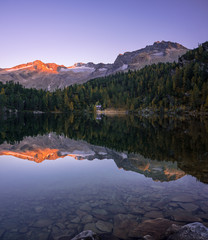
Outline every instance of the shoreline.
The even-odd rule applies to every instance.
[[[107,109],[103,110],[97,110],[96,112],[97,114],[112,115],[125,115],[129,114],[129,111],[128,110],[120,109]]]

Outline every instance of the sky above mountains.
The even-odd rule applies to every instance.
[[[208,22],[208,0],[177,0],[173,1],[161,0],[107,0],[103,1],[93,0],[81,0],[77,1],[65,0],[38,0],[34,1],[28,0],[7,0],[5,1],[0,1],[0,21],[1,25],[0,42],[0,68],[12,67],[19,64],[33,61],[39,59],[45,62],[53,62],[70,66],[77,62],[87,62],[92,61],[96,63],[102,62],[107,63],[112,63],[118,54],[139,49],[152,44],[156,41],[161,40],[177,42],[190,49],[198,46],[198,44],[208,40],[207,22]]]

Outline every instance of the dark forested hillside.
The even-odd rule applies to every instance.
[[[31,89],[27,89],[18,84],[10,82],[6,84],[0,83],[0,109],[16,109],[20,111],[26,110],[31,111],[39,110],[40,111],[59,111],[66,112],[76,110],[93,110],[96,104],[101,104],[103,108],[120,108],[132,111],[136,111],[145,108],[149,108],[162,111],[170,110],[187,110],[208,111],[208,41],[197,48],[188,52],[179,59],[179,63],[160,63],[156,65],[147,66],[139,71],[130,71],[126,73],[119,73],[106,77],[94,79],[82,85],[75,85],[68,87],[63,90],[58,89],[54,92],[50,92],[42,90]]]

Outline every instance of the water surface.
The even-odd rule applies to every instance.
[[[200,221],[208,227],[208,121],[204,119],[190,119],[158,118],[144,119],[136,116],[114,117],[95,117],[83,115],[79,116],[47,115],[31,115],[7,116],[0,120],[0,212],[0,239],[57,239],[61,236],[68,235],[72,237],[83,230],[90,229],[98,233],[108,233],[121,239],[125,239],[142,235],[140,227],[145,221],[160,218],[167,219],[177,224],[183,225],[189,222]]]

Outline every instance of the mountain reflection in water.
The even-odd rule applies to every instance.
[[[157,118],[145,119],[134,116],[116,117],[103,117],[97,121],[93,116],[79,115],[71,115],[67,116],[59,115],[38,115],[26,114],[15,117],[9,117],[0,120],[0,155],[11,155],[19,158],[31,160],[39,163],[45,160],[54,160],[68,156],[72,156],[76,159],[102,159],[106,158],[113,159],[118,167],[123,169],[141,173],[155,180],[164,181],[175,180],[189,174],[195,177],[200,181],[208,184],[208,120],[204,119],[191,119]]]
[[[99,159],[113,159],[118,167],[119,168],[136,172],[143,174],[148,177],[150,177],[154,180],[165,181],[175,180],[184,176],[186,173],[177,168],[177,163],[163,161],[161,162],[154,160],[144,158],[141,154],[136,154],[120,153],[105,147],[97,146],[92,145],[84,141],[78,141],[67,138],[62,136],[58,136],[53,133],[42,136],[32,137],[27,137],[19,143],[13,145],[4,143],[5,144],[0,145],[0,155],[8,155],[16,157],[21,159],[25,159],[39,163],[43,162],[45,160],[54,160],[68,156],[75,158],[77,160],[81,160],[86,159],[90,160]]]

